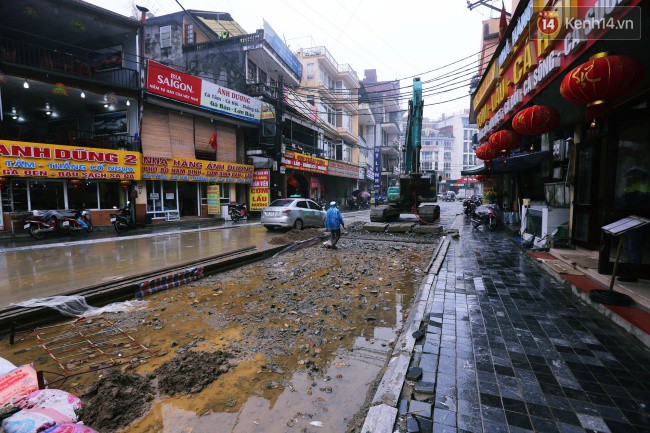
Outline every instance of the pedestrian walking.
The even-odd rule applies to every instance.
[[[341,232],[340,228],[341,226],[345,227],[342,215],[335,201],[332,201],[329,208],[326,213],[325,220],[325,224],[326,228],[330,231],[330,244],[332,248],[336,249],[336,244],[340,238]]]

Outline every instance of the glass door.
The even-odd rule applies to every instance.
[[[596,181],[598,178],[598,148],[599,142],[597,141],[578,145],[576,160],[576,170],[575,193],[573,207],[573,233],[572,231],[573,242],[577,245],[589,248],[594,248],[598,245],[597,208],[597,185]]]

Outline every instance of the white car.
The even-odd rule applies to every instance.
[[[304,227],[312,226],[315,227],[323,227],[326,212],[316,203],[312,200],[301,198],[288,198],[286,199],[278,199],[262,210],[261,219],[261,223],[270,231],[276,228],[294,228],[301,231]]]

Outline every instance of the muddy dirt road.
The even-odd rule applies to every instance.
[[[343,237],[336,252],[319,246],[303,249],[151,296],[145,310],[109,315],[113,321],[160,355],[125,371],[94,373],[68,380],[62,388],[82,396],[84,403],[93,406],[83,421],[100,431],[149,432],[326,432],[359,431],[367,409],[366,403],[372,395],[395,339],[435,246],[434,239],[427,236],[428,244],[376,242]],[[39,369],[54,371],[58,368],[29,335],[10,349],[5,341],[0,342],[2,352],[14,363],[34,362]],[[126,408],[115,401],[129,402]]]

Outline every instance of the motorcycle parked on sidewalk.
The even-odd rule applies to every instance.
[[[464,199],[462,203],[464,210],[464,214],[471,217],[473,215],[476,208],[476,203],[470,199]]]
[[[32,212],[32,217],[26,219],[24,223],[24,229],[35,239],[40,240],[44,238],[47,233],[55,232],[68,235],[83,231],[88,232],[92,231],[92,223],[90,219],[90,213],[82,209],[78,209],[73,211],[65,211],[51,210],[41,211],[37,210]]]
[[[117,233],[122,233],[136,226],[131,208],[131,202],[127,200],[127,203],[124,207],[120,208],[115,207],[113,208],[119,210],[119,213],[114,213],[110,214],[110,221],[113,225]]]
[[[499,213],[498,206],[494,204],[484,205],[478,206],[474,212],[472,219],[472,224],[474,228],[477,228],[484,224],[488,229],[492,231],[496,229],[498,225],[498,215]]]
[[[229,215],[233,222],[237,222],[240,219],[248,219],[248,212],[246,204],[234,204],[229,207]]]

